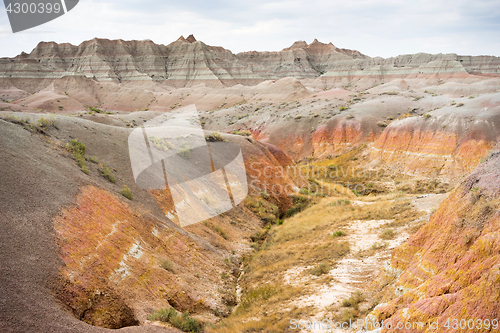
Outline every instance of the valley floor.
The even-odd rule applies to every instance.
[[[329,197],[321,199],[314,205],[285,221],[283,225],[275,225],[268,230],[266,240],[261,247],[245,264],[244,273],[240,281],[243,294],[241,301],[231,316],[221,321],[209,331],[216,332],[244,331],[275,332],[347,332],[343,329],[324,330],[325,326],[308,329],[306,323],[317,323],[327,319],[331,323],[362,319],[387,295],[391,281],[384,280],[382,272],[387,269],[392,250],[404,242],[426,222],[447,194],[408,195],[400,192],[386,195],[359,197]]]

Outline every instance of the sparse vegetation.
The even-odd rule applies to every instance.
[[[174,148],[174,146],[171,142],[166,139],[168,138],[158,138],[154,136],[150,136],[149,139],[150,141],[153,145],[156,148],[163,151],[167,151],[170,149]]]
[[[70,152],[72,157],[84,173],[89,174],[90,172],[86,164],[86,160],[85,155],[86,147],[83,143],[76,139],[72,139],[69,143],[66,144],[66,149]]]
[[[13,114],[8,114],[6,115],[2,115],[2,119],[9,122],[16,124],[22,125],[26,129],[34,133],[46,134],[46,131],[51,128],[55,128],[55,120],[51,118],[46,118],[42,117],[33,122],[28,117],[24,118],[16,116]]]
[[[227,140],[223,138],[222,134],[219,132],[215,131],[210,134],[205,136],[206,141],[211,142],[227,142]]]
[[[200,332],[201,327],[197,320],[192,317],[186,310],[179,318],[177,311],[172,307],[168,309],[161,309],[156,311],[152,314],[147,316],[147,319],[151,321],[159,321],[170,324],[174,327],[179,329],[185,332],[196,333]]]
[[[99,174],[110,182],[115,184],[116,180],[111,170],[103,164],[101,164],[98,169]]]
[[[190,159],[191,157],[191,150],[192,150],[188,144],[187,143],[183,143],[177,150],[177,154],[178,154],[185,159]]]
[[[231,133],[233,134],[243,136],[251,137],[252,135],[250,131],[248,130],[236,130]]]
[[[168,259],[164,259],[160,261],[159,266],[164,269],[173,273],[174,273],[174,266],[172,262]]]
[[[228,240],[229,238],[225,230],[221,227],[213,224],[207,221],[206,220],[203,224],[207,227],[213,230],[223,238],[223,239]]]
[[[332,237],[341,237],[346,235],[345,232],[341,230],[338,230],[332,233]]]
[[[103,113],[103,111],[97,108],[92,107],[87,105],[88,106],[84,106],[89,110],[89,113]]]
[[[321,262],[321,263],[315,266],[311,269],[311,274],[316,276],[320,276],[321,275],[326,274],[330,271],[331,267],[325,262]]]
[[[365,298],[361,292],[359,291],[356,292],[348,298],[342,300],[342,306],[345,307],[351,307],[357,310],[359,306],[359,304],[365,300]]]
[[[123,185],[122,189],[120,190],[120,194],[129,199],[129,200],[133,200],[133,195],[131,191],[128,187],[127,185]]]
[[[394,238],[395,235],[395,231],[392,229],[386,229],[381,233],[380,238],[385,239],[383,240],[388,240]]]

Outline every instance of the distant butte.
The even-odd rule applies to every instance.
[[[277,80],[288,77],[315,80],[315,86],[341,87],[351,80],[361,80],[358,86],[370,86],[396,79],[404,79],[419,76],[445,78],[466,78],[468,74],[498,76],[500,73],[500,57],[462,56],[454,54],[426,54],[404,55],[387,59],[369,57],[355,50],[339,48],[331,43],[323,43],[315,39],[309,44],[305,41],[296,41],[289,47],[277,52],[243,52],[235,54],[224,48],[207,45],[190,34],[187,38],[181,36],[174,42],[167,45],[157,44],[149,40],[135,41],[112,40],[95,38],[77,46],[66,43],[42,42],[29,54],[24,53],[12,59],[0,58],[0,79],[9,81],[8,85],[32,93],[46,87],[52,80],[70,76],[80,76],[99,81],[111,81],[115,83],[145,81],[163,82],[172,87],[184,87],[190,85],[202,84],[212,87],[234,86],[238,84],[252,86],[267,80]],[[117,67],[118,63],[127,65]]]

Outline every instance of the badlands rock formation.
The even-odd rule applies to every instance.
[[[24,81],[35,81],[42,86],[51,80],[67,76],[84,76],[102,82],[154,81],[177,87],[192,86],[201,83],[215,87],[230,86],[238,84],[253,85],[265,80],[292,77],[303,79],[316,79],[331,84],[361,79],[381,82],[390,78],[416,77],[437,75],[445,77],[462,77],[467,74],[500,74],[500,59],[496,57],[481,56],[477,57],[461,56],[454,54],[439,55],[424,54],[406,55],[388,59],[378,58],[371,58],[356,51],[336,48],[332,43],[325,44],[315,40],[310,44],[300,41],[278,52],[246,52],[235,54],[225,48],[210,46],[196,39],[192,35],[187,38],[181,37],[176,41],[168,45],[159,45],[149,40],[141,41],[132,41],[97,39],[86,41],[77,46],[66,43],[42,42],[29,54],[23,53],[12,59],[4,58],[0,60],[0,77],[6,79],[18,88],[34,92],[35,86]]]

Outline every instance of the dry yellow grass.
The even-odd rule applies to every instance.
[[[350,252],[350,246],[344,237],[333,237],[333,233],[344,228],[353,220],[407,220],[413,211],[409,201],[404,199],[404,194],[394,193],[376,197],[356,197],[352,192],[346,195],[313,199],[315,203],[288,219],[281,225],[270,225],[252,239],[259,244],[255,253],[245,261],[244,274],[240,280],[242,291],[242,298],[240,304],[232,314],[214,326],[206,328],[207,332],[284,332],[289,325],[290,318],[303,318],[314,313],[312,308],[299,308],[290,305],[293,299],[312,293],[314,285],[331,283],[331,277],[322,278],[311,275],[311,269],[321,263],[326,266],[335,266],[336,262]],[[283,283],[284,274],[289,268],[308,268],[301,273],[309,279],[305,285],[291,285]],[[326,184],[335,187],[339,185]]]

